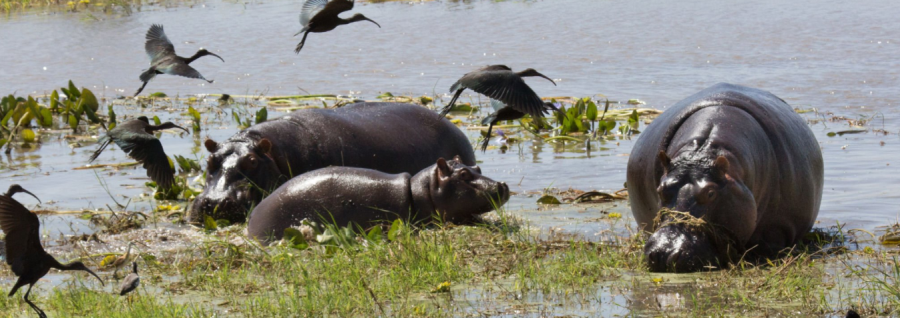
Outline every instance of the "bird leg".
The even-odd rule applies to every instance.
[[[149,81],[144,81],[142,85],[137,91],[134,95],[135,97],[139,95],[142,90],[144,89],[148,82]]]
[[[457,90],[450,102],[446,105],[444,107],[441,113],[440,114],[442,118],[448,114],[458,98],[464,90],[464,89],[465,88]]]
[[[491,132],[495,121],[489,122],[487,134],[484,138],[481,148],[483,152],[485,152],[490,140],[491,136]]]
[[[303,36],[300,43],[296,46],[295,51],[296,54],[300,54],[299,53],[303,47],[306,39],[310,31],[306,31]]]
[[[90,158],[89,162],[93,162],[101,153],[112,141],[112,139],[111,138],[107,138],[101,142],[100,146]]]
[[[30,294],[31,289],[33,285],[29,285],[29,287],[24,297],[23,297],[26,303],[34,310],[38,314],[40,318],[47,318],[47,317],[43,310],[42,310],[27,298]]]

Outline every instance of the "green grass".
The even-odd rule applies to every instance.
[[[31,295],[50,316],[159,317],[208,317],[212,315],[264,317],[274,316],[335,317],[405,316],[442,317],[477,313],[498,314],[527,313],[600,314],[618,312],[637,314],[754,316],[780,314],[821,315],[839,313],[851,307],[868,314],[898,314],[900,269],[890,253],[851,252],[831,255],[810,251],[757,265],[746,263],[718,272],[687,274],[648,273],[643,265],[641,237],[602,237],[600,242],[588,242],[577,238],[553,236],[541,239],[529,233],[503,230],[498,225],[440,227],[416,231],[404,228],[394,241],[383,239],[370,241],[357,236],[340,245],[314,245],[304,251],[285,246],[261,247],[249,241],[240,242],[242,227],[231,227],[212,234],[194,248],[171,253],[146,252],[140,261],[144,286],[131,299],[110,294],[112,279],[102,289],[84,275],[51,291],[40,287]],[[24,290],[14,297],[0,299],[0,313],[32,315],[31,310],[21,299]],[[658,297],[671,297],[675,302],[660,305]],[[439,285],[449,281],[449,292],[440,291]]]

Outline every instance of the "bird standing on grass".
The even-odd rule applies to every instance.
[[[140,75],[140,79],[143,83],[141,87],[136,91],[135,96],[139,95],[150,80],[159,74],[166,74],[175,75],[206,80],[210,84],[214,81],[205,79],[197,70],[188,65],[202,56],[210,55],[214,56],[225,62],[221,57],[202,48],[192,56],[188,58],[177,56],[172,42],[166,37],[162,25],[155,24],[151,26],[146,35],[145,50],[151,60],[150,64],[150,68],[146,70]]]
[[[81,262],[74,262],[67,264],[61,264],[44,250],[41,244],[39,235],[40,227],[40,222],[36,214],[31,212],[11,196],[18,192],[23,192],[34,195],[17,185],[12,185],[5,196],[0,196],[0,227],[6,236],[6,260],[14,274],[19,277],[8,296],[13,296],[20,287],[28,285],[24,299],[40,317],[45,318],[46,314],[32,302],[28,298],[33,285],[53,268],[64,271],[69,270],[80,270],[88,272],[99,280],[103,285],[103,280]]]
[[[359,13],[355,14],[348,19],[343,19],[338,16],[340,13],[351,10],[354,5],[354,0],[306,0],[302,6],[299,18],[302,29],[293,36],[303,33],[302,41],[295,47],[295,53],[299,54],[304,45],[307,36],[310,32],[317,33],[330,31],[334,29],[338,26],[365,20],[374,23],[380,28],[379,24]]]
[[[555,85],[553,80],[531,68],[518,72],[514,72],[508,67],[504,65],[491,65],[466,74],[451,86],[450,92],[455,94],[450,102],[442,109],[441,116],[447,115],[463,91],[467,88],[496,100],[505,105],[484,119],[483,124],[489,125],[488,136],[482,146],[482,151],[486,149],[491,130],[495,123],[504,120],[510,120],[520,118],[527,114],[532,116],[537,121],[549,110],[555,110],[555,107],[544,102],[540,98],[524,81],[523,77],[539,76],[548,80]],[[496,103],[491,104],[497,109]]]
[[[125,295],[134,290],[139,286],[140,278],[138,275],[137,264],[136,262],[132,262],[133,266],[133,272],[126,276],[126,277],[121,284],[120,289],[120,296]]]
[[[156,131],[172,128],[179,128],[189,133],[187,129],[176,125],[171,122],[165,122],[158,126],[150,125],[148,117],[141,116],[136,119],[127,121],[108,131],[108,133],[99,139],[100,146],[90,158],[90,162],[96,159],[100,154],[111,142],[115,143],[132,158],[143,164],[148,176],[163,190],[168,189],[174,184],[174,170],[171,166],[160,142],[153,134]]]

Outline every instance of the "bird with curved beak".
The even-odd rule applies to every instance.
[[[164,33],[163,26],[155,24],[151,26],[146,35],[145,50],[150,59],[150,68],[146,70],[140,75],[140,79],[143,83],[134,96],[139,95],[149,81],[159,74],[179,75],[184,77],[201,79],[213,84],[213,81],[205,78],[195,69],[188,65],[203,56],[211,55],[216,57],[224,62],[224,59],[217,55],[202,48],[196,52],[193,56],[187,58],[175,55],[174,46]]]
[[[489,124],[488,137],[494,123],[504,120],[508,120],[520,118],[527,114],[532,116],[536,122],[549,110],[555,110],[555,107],[544,102],[524,81],[523,77],[542,77],[550,81],[556,86],[553,80],[531,68],[518,72],[514,72],[508,67],[504,65],[490,65],[466,74],[451,86],[450,92],[455,94],[449,103],[445,105],[440,114],[442,117],[449,113],[458,98],[465,89],[470,89],[478,93],[483,94],[501,103],[502,107],[494,106],[496,110],[484,120],[482,124]],[[482,151],[486,149],[488,139],[482,144]]]
[[[94,161],[111,142],[115,143],[132,158],[143,164],[148,176],[162,189],[169,189],[174,183],[174,170],[170,165],[169,160],[163,149],[160,141],[152,134],[157,131],[172,128],[179,128],[189,133],[188,130],[171,122],[166,122],[159,125],[150,125],[148,117],[141,116],[136,119],[127,121],[108,131],[106,135],[99,139],[100,146],[90,158],[90,162]]]
[[[74,262],[67,264],[61,264],[44,250],[40,241],[40,222],[37,216],[11,197],[16,193],[22,192],[34,195],[17,185],[12,185],[4,196],[0,196],[0,228],[5,234],[7,256],[6,261],[15,275],[19,277],[8,296],[14,295],[21,286],[28,285],[26,293],[23,298],[41,318],[47,317],[43,311],[28,299],[33,285],[53,268],[63,271],[72,270],[78,270],[85,271],[97,278],[103,285],[103,280],[81,262]]]
[[[344,25],[360,21],[369,21],[375,24],[380,28],[379,24],[359,13],[355,14],[348,19],[340,18],[338,15],[343,12],[351,10],[354,5],[354,0],[306,0],[302,6],[299,19],[302,29],[293,36],[303,33],[302,41],[295,47],[295,53],[299,54],[304,45],[307,36],[310,32],[317,33],[331,31],[340,25]]]

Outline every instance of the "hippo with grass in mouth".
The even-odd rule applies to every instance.
[[[491,211],[503,205],[509,198],[510,193],[507,184],[482,176],[480,167],[467,165],[457,157],[449,161],[439,158],[436,163],[412,176],[408,173],[388,174],[370,169],[346,167],[330,167],[311,171],[296,177],[281,186],[259,204],[251,213],[248,224],[248,235],[264,242],[281,239],[285,228],[301,225],[301,221],[308,220],[321,224],[327,223],[339,226],[360,226],[365,228],[399,219],[413,223],[435,220],[463,223],[471,223],[476,215]]]
[[[722,267],[745,256],[756,257],[774,257],[783,249],[794,244],[810,230],[818,213],[823,187],[823,158],[818,143],[806,122],[783,100],[766,91],[735,85],[720,83],[678,102],[654,120],[640,136],[630,156],[627,168],[627,182],[633,214],[640,227],[652,234],[647,240],[644,252],[651,271],[689,272]]]
[[[438,158],[459,156],[462,163],[475,165],[473,148],[468,139],[456,126],[423,107],[409,104],[389,103],[357,103],[334,109],[309,109],[299,110],[282,117],[251,126],[221,143],[209,139],[205,140],[205,147],[211,154],[208,160],[205,190],[194,200],[187,220],[194,224],[202,222],[206,216],[238,223],[244,222],[250,209],[267,194],[292,177],[313,170],[330,166],[347,166],[373,169],[389,173],[415,173],[433,164]]]

